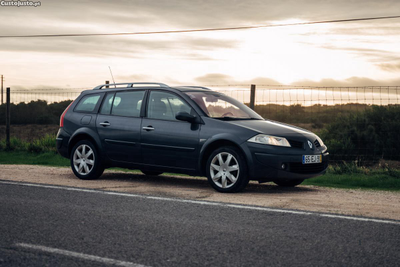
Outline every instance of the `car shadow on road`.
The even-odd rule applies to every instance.
[[[215,192],[213,188],[208,184],[207,178],[203,177],[180,176],[164,175],[156,176],[139,174],[137,173],[109,172],[103,174],[100,179],[103,180],[112,180],[116,182],[121,181],[130,182],[134,184],[146,183],[148,185],[156,187],[170,187],[168,188],[176,187],[195,190],[196,189],[205,190]],[[314,187],[305,186],[289,187],[281,187],[271,183],[264,183],[260,184],[255,181],[251,181],[247,186],[245,190],[238,194],[264,194],[266,193],[271,194],[294,193],[316,192],[318,189]]]

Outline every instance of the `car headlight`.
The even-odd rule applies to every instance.
[[[249,139],[248,142],[250,142],[262,144],[272,145],[276,146],[291,147],[291,146],[287,140],[286,138],[273,136],[263,134],[259,134]]]

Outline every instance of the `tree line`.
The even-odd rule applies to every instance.
[[[11,124],[58,124],[60,116],[65,109],[73,100],[70,100],[48,104],[47,101],[41,100],[33,101],[27,103],[23,103],[15,104],[11,103],[10,106],[11,120]],[[6,105],[0,105],[0,125],[3,124],[4,125],[6,121]]]
[[[364,162],[375,162],[381,159],[392,160],[400,160],[400,144],[398,134],[400,131],[400,105],[379,106],[375,106],[363,104],[347,104],[330,106],[324,105],[303,106],[298,104],[289,106],[272,104],[266,105],[257,105],[255,111],[265,118],[291,124],[297,124],[302,123],[311,124],[313,129],[322,139],[328,147],[332,160],[339,160],[354,161],[361,164]],[[48,104],[47,101],[40,100],[27,103],[11,104],[11,124],[58,124],[60,116],[65,109],[71,102],[71,100]],[[6,104],[0,105],[0,125],[5,123]]]

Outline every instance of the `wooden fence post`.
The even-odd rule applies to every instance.
[[[6,147],[8,151],[11,147],[10,146],[10,89],[11,88],[7,87],[6,92]]]
[[[255,84],[251,84],[250,99],[250,107],[253,111],[255,108],[255,100],[256,86]]]

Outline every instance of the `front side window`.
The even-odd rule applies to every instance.
[[[123,116],[136,117],[140,117],[141,104],[144,96],[145,91],[127,91],[125,92],[118,92],[115,94],[107,95],[101,111],[102,113],[104,108],[105,115],[108,110],[108,105],[111,105],[111,114],[114,115]]]
[[[148,113],[148,118],[167,120],[176,120],[175,116],[179,112],[186,112],[192,115],[193,111],[192,108],[185,102],[181,98],[174,94],[158,91],[152,91],[149,98]]]
[[[186,92],[187,95],[206,113],[209,117],[219,119],[263,119],[262,117],[248,107],[242,103],[232,98],[220,93],[214,92]]]
[[[87,95],[82,98],[78,104],[75,109],[75,111],[80,112],[86,112],[90,113],[93,112],[100,98],[100,95]]]

